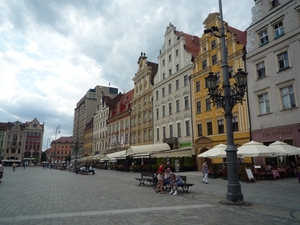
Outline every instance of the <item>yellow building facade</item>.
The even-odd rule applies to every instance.
[[[153,81],[158,69],[158,64],[148,61],[145,53],[141,53],[141,55],[138,60],[138,70],[133,78],[134,84],[134,91],[133,98],[131,102],[131,126],[130,133],[131,141],[130,145],[134,146],[145,145],[153,144],[153,126],[152,95],[153,97],[152,90]]]
[[[202,35],[200,42],[200,52],[196,59],[193,74],[191,77],[192,99],[193,129],[194,136],[193,139],[196,156],[221,143],[227,144],[226,123],[222,106],[214,105],[208,94],[208,90],[205,83],[205,78],[212,72],[219,77],[219,87],[222,87],[223,81],[223,77],[221,65],[222,60],[221,43],[221,39],[211,33],[207,33]],[[244,60],[245,56],[246,32],[243,32],[229,26],[225,22],[226,44],[226,52],[229,71],[230,83],[234,83],[233,77],[239,68],[245,70],[245,64]],[[241,104],[237,104],[232,108],[233,118],[233,125],[235,146],[239,147],[250,140],[250,127],[248,111],[248,102],[245,94],[245,101]],[[205,29],[213,27],[221,28],[220,23],[219,13],[210,13],[204,22]],[[201,166],[203,162],[204,158],[196,158],[198,170],[201,170]],[[212,159],[211,163],[223,163],[223,158]],[[244,162],[251,162],[251,159],[245,159]]]

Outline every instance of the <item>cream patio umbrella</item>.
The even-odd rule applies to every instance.
[[[238,157],[242,158],[247,157],[273,157],[285,155],[285,153],[279,150],[266,146],[261,143],[254,141],[250,141],[239,147],[237,153]]]
[[[227,146],[228,145],[220,144],[216,146],[198,155],[198,158],[218,158],[223,157],[221,158],[226,158],[226,152],[225,150]]]
[[[296,155],[300,155],[300,150],[296,147],[288,144],[284,142],[278,141],[275,142],[269,145],[269,147],[279,150],[285,153],[285,155],[290,156]]]

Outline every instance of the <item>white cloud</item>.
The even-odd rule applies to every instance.
[[[10,0],[0,2],[1,13],[0,18],[0,117],[14,120],[18,118],[22,122],[29,121],[35,118],[46,124],[44,145],[45,149],[47,139],[54,136],[56,125],[61,124],[61,136],[72,135],[73,117],[74,109],[78,100],[90,89],[98,85],[109,85],[118,87],[120,91],[133,89],[132,78],[137,70],[137,60],[141,52],[145,52],[149,61],[157,62],[157,57],[164,41],[165,30],[170,21],[179,30],[191,34],[201,36],[203,32],[203,22],[209,13],[218,11],[218,0],[190,1],[177,0],[155,1],[151,0],[141,1],[128,0],[120,1],[101,0],[97,1],[77,1],[73,0],[51,1]],[[244,31],[251,22],[251,8],[254,4],[253,0],[233,1],[223,1],[224,20],[231,26]],[[234,10],[238,5],[240,10]]]

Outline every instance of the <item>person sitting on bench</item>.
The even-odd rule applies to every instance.
[[[86,168],[84,164],[81,168],[80,166],[80,172],[83,173],[86,171]]]
[[[92,165],[90,165],[89,170],[90,173],[91,171],[93,176],[95,173],[94,168],[93,170]]]
[[[171,191],[170,190],[169,194],[173,194],[174,196],[178,195],[178,186],[183,184],[183,181],[179,175],[175,173],[172,173],[171,178],[171,187],[170,185]]]

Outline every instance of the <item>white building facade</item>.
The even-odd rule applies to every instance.
[[[252,9],[252,23],[247,30],[247,62],[248,82],[249,107],[251,126],[251,139],[257,141],[261,142],[267,145],[277,140],[283,141],[295,146],[300,146],[300,111],[299,107],[300,93],[300,65],[299,61],[300,47],[300,1],[292,0],[256,0],[255,5]]]
[[[164,35],[164,43],[162,48],[158,57],[158,71],[154,79],[153,94],[153,119],[154,123],[153,127],[154,131],[153,139],[155,144],[164,143],[168,143],[172,149],[182,149],[193,148],[193,143],[191,104],[190,80],[189,80],[194,64],[193,62],[199,51],[199,37],[190,35],[175,30],[177,29],[170,23]]]

